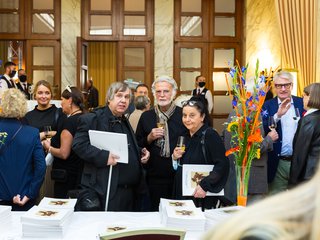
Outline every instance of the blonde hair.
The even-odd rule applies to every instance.
[[[2,111],[0,111],[0,117],[9,118],[20,118],[24,117],[27,112],[27,103],[26,98],[24,92],[23,94],[20,90],[13,88],[11,88],[3,92],[1,100],[1,105]]]
[[[218,225],[212,230],[208,232],[204,238],[206,240],[216,239],[235,240],[256,237],[260,239],[289,239],[293,240],[298,239],[306,239],[315,240],[320,239],[320,228],[319,224],[320,220],[320,168],[312,179],[292,190],[287,191],[264,200],[247,208],[242,210],[224,222]]]

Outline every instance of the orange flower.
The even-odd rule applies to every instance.
[[[225,156],[228,156],[234,152],[238,151],[240,147],[238,145],[237,147],[229,149],[230,150],[226,151]]]
[[[256,133],[251,134],[248,138],[248,142],[253,142],[251,143],[256,142],[262,142],[263,139],[262,138],[261,134],[260,129],[258,129],[254,132]]]

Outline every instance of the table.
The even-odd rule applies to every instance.
[[[160,216],[158,212],[75,212],[67,231],[63,239],[97,240],[97,235],[106,231],[108,226],[115,226],[142,227],[164,227],[160,222]],[[23,212],[12,212],[11,221],[9,220],[7,226],[0,226],[0,240],[8,240],[31,239],[31,238],[22,238],[22,229],[20,221],[20,216],[24,214]],[[190,240],[200,239],[203,234],[203,231],[187,231],[185,239]]]

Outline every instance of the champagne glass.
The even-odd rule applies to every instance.
[[[158,122],[157,123],[157,127],[163,129],[164,129],[165,124],[164,120],[160,118]]]
[[[32,95],[33,91],[33,87],[31,84],[28,88],[28,92],[30,95],[30,100],[33,100],[33,93]]]
[[[51,130],[52,132],[51,126],[44,126],[44,132],[46,139],[51,139],[52,135],[51,134]]]
[[[295,108],[294,111],[293,120],[295,121],[299,121],[300,119],[300,113],[298,108]]]
[[[275,130],[277,126],[277,124],[273,116],[270,116],[268,119],[268,125],[270,130]]]
[[[178,139],[176,147],[182,148],[180,149],[183,151],[185,151],[185,137],[183,136],[179,136]]]

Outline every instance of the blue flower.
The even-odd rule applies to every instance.
[[[266,79],[264,75],[261,75],[260,78],[260,83],[265,83]]]
[[[242,72],[245,72],[247,68],[243,66],[241,69]]]
[[[236,69],[235,68],[231,68],[229,73],[233,79],[235,72],[236,74]]]
[[[261,96],[265,96],[266,95],[265,91],[261,90],[259,90],[259,95]]]
[[[242,84],[245,85],[246,83],[246,82],[243,76],[241,76]]]
[[[250,124],[251,118],[250,117],[246,117],[248,123],[249,122]]]
[[[267,110],[262,110],[261,114],[263,118],[267,118],[268,116],[269,115]]]

